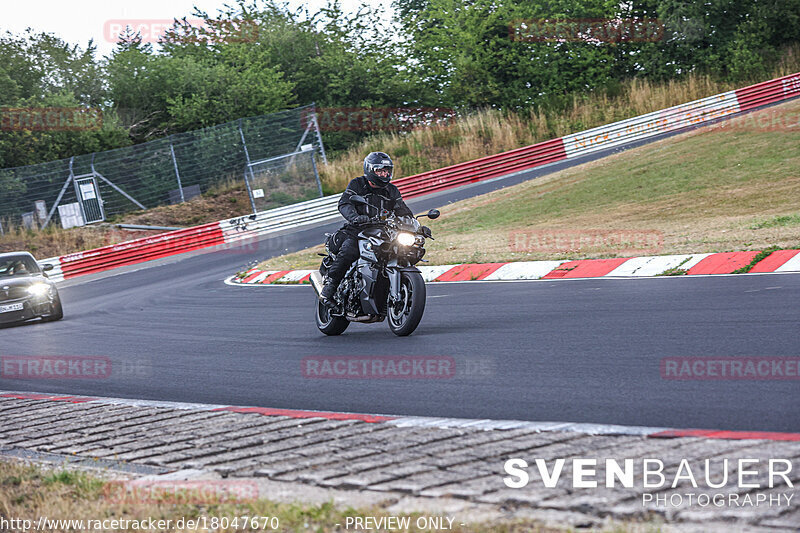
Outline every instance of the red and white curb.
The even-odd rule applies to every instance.
[[[612,278],[631,277],[637,278],[658,276],[673,268],[685,270],[687,275],[708,275],[729,274],[751,263],[760,252],[755,251],[654,256],[628,258],[545,261],[419,266],[426,282],[494,281],[591,278],[604,277]],[[240,285],[308,284],[312,270],[261,271],[256,267],[226,279],[226,283]],[[800,250],[777,250],[754,265],[747,273],[800,272]]]
[[[23,400],[52,401],[78,404],[91,403],[97,405],[120,405],[151,408],[155,407],[184,410],[209,411],[223,411],[260,414],[264,416],[282,416],[299,419],[322,418],[329,420],[353,420],[371,423],[384,423],[403,428],[456,428],[490,430],[510,430],[525,429],[540,432],[571,432],[592,435],[631,435],[652,438],[673,438],[688,437],[727,440],[759,440],[800,442],[800,433],[756,431],[738,431],[695,429],[675,429],[671,428],[583,423],[560,422],[450,418],[420,417],[326,411],[283,409],[249,406],[141,400],[120,398],[79,396],[9,391],[0,391],[0,399],[5,398]]]

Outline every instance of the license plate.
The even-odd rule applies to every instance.
[[[16,304],[4,305],[0,305],[0,313],[10,312],[23,310],[25,308],[24,307],[23,303],[14,303]]]

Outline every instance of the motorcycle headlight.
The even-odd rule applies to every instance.
[[[50,287],[44,283],[36,283],[27,288],[27,292],[32,296],[36,297],[40,297],[46,295],[49,291]]]
[[[412,246],[415,242],[415,235],[407,232],[401,232],[397,235],[396,239],[399,244],[405,246]]]

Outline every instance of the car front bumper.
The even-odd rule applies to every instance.
[[[0,313],[0,324],[6,324],[24,321],[39,317],[46,316],[52,313],[52,302],[48,297],[41,300],[36,300],[32,298],[26,298],[28,299],[5,301],[0,302],[0,306],[18,303],[23,303],[23,309],[18,311],[11,311]]]

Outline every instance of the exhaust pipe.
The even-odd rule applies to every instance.
[[[376,321],[374,316],[370,315],[356,316],[350,315],[346,315],[345,317],[348,321],[353,322],[372,322]]]
[[[319,271],[313,271],[310,276],[310,281],[312,286],[318,297],[320,296],[323,286],[323,280],[322,276]]]

